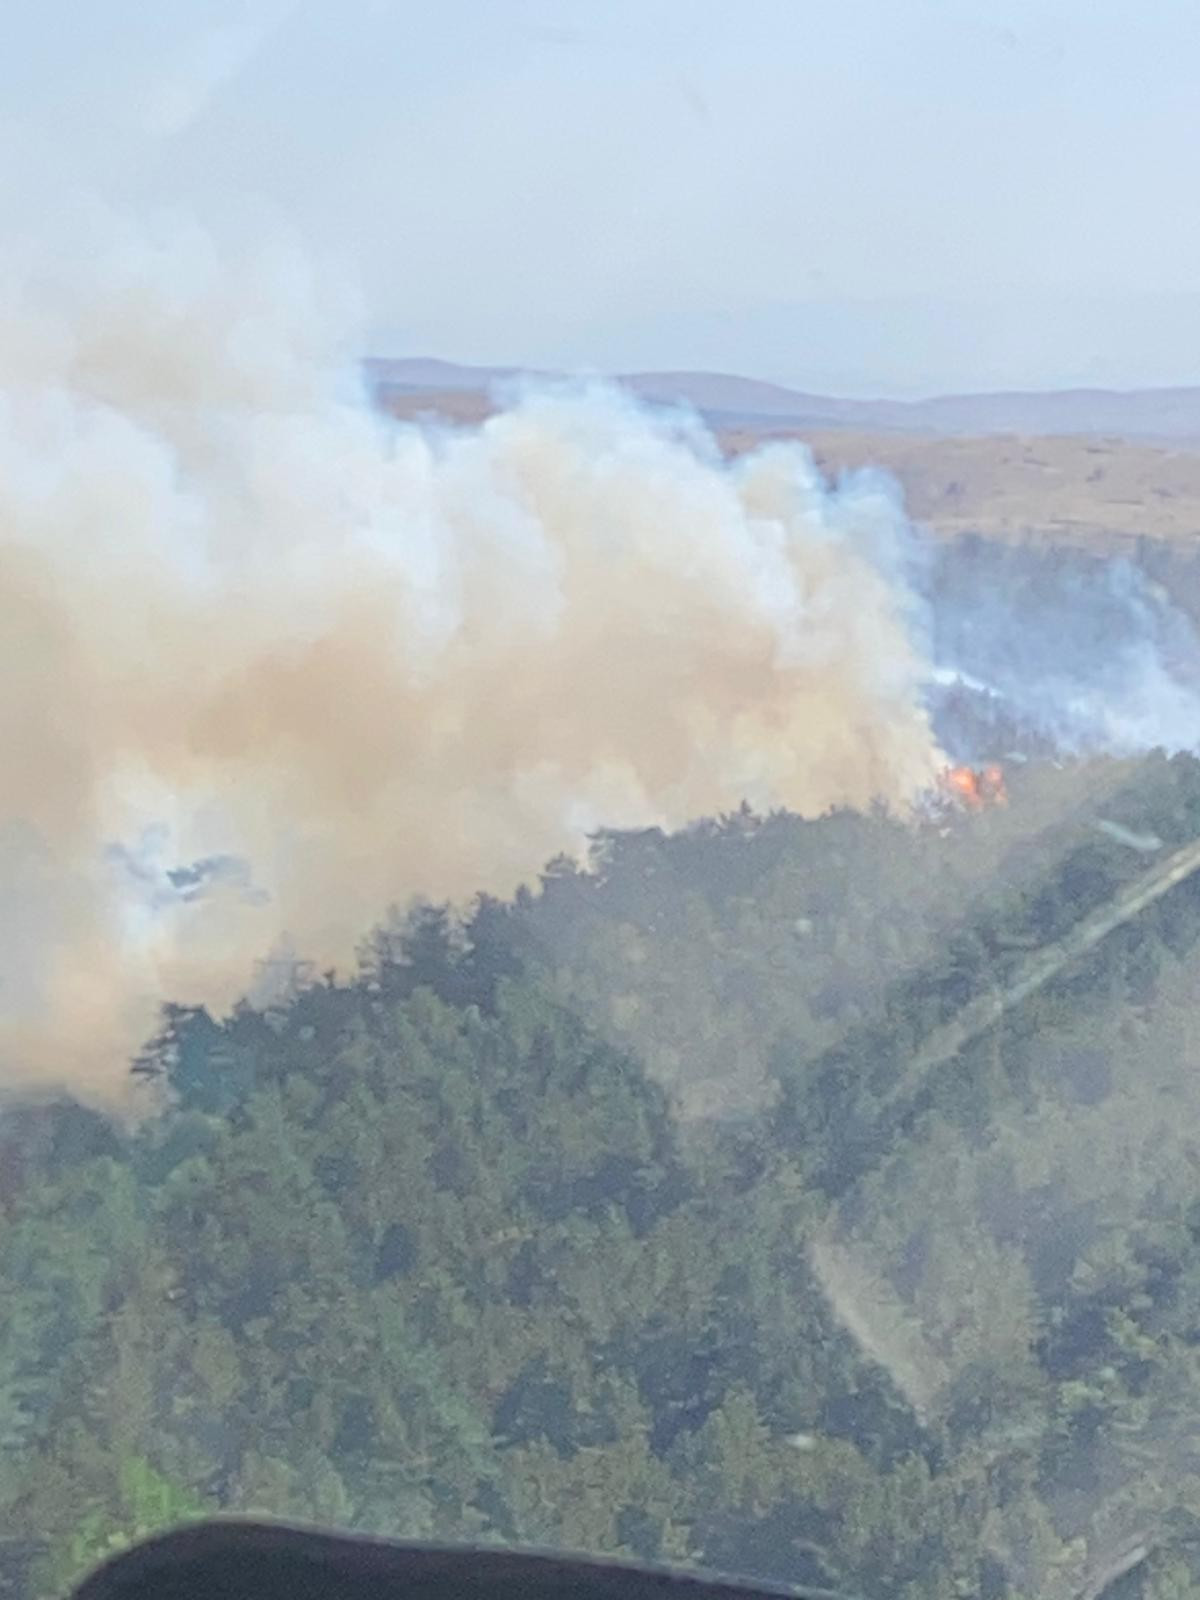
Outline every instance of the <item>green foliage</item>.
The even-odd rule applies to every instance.
[[[199,1497],[162,1476],[143,1456],[130,1456],[119,1461],[109,1503],[90,1507],[62,1537],[34,1571],[35,1591],[53,1595],[61,1594],[100,1563],[150,1535],[204,1516],[209,1509]]]
[[[264,1015],[246,1004],[225,1020],[176,1006],[136,1069],[155,1083],[163,1106],[129,1137],[68,1105],[19,1109],[1,1122],[0,1255],[0,1550],[41,1551],[7,1579],[18,1600],[60,1593],[97,1560],[150,1531],[212,1509],[257,1511],[413,1536],[528,1541],[733,1568],[766,1577],[917,1600],[1079,1594],[1141,1538],[1155,1554],[1120,1578],[1149,1600],[1192,1592],[1200,1464],[1191,1438],[1200,1401],[1200,1024],[1200,890],[1186,883],[928,1075],[912,1074],[925,1038],[1144,870],[1144,860],[1089,825],[1100,814],[1179,844],[1200,829],[1197,763],[1017,774],[1012,807],[945,830],[840,813],[812,822],[742,812],[669,837],[654,831],[597,838],[590,872],[557,861],[534,893],[397,917],[367,943],[358,977],[302,984]]]

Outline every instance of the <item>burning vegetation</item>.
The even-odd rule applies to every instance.
[[[1003,806],[1009,803],[1003,768],[994,763],[978,769],[970,766],[954,766],[946,769],[939,782],[939,796],[947,805],[973,812],[979,812],[994,806]]]

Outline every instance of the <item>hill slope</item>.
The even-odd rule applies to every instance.
[[[265,1015],[246,1007],[224,1022],[177,1008],[139,1069],[159,1110],[132,1135],[70,1105],[8,1114],[0,1219],[1,1582],[19,1599],[58,1593],[88,1561],[153,1527],[224,1507],[428,1537],[514,1540],[663,1558],[913,1600],[964,1594],[1085,1600],[1137,1549],[1135,1588],[1149,1600],[1197,1585],[1200,1250],[1193,1175],[1200,1125],[1188,998],[1200,980],[1200,888],[1189,879],[963,1051],[900,1109],[889,1096],[913,1047],[1005,971],[1136,881],[1145,858],[1093,824],[1100,811],[1169,848],[1200,832],[1200,764],[1153,759],[1134,765],[1028,771],[1009,809],[917,830],[881,817],[725,818],[668,838],[654,832],[598,839],[592,873],[552,863],[536,893],[477,904],[463,923],[430,906],[378,931],[357,978],[308,986]],[[758,1091],[733,1120],[678,1122],[665,1089],[716,1069]]]

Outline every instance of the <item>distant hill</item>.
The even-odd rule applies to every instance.
[[[371,382],[380,388],[403,390],[463,390],[487,388],[497,381],[514,376],[520,369],[512,367],[492,367],[463,365],[435,358],[403,358],[397,359],[368,357],[364,364]]]
[[[1165,441],[1200,441],[1200,387],[1119,391],[1095,389],[1080,389],[1049,392],[1015,392],[949,396],[893,406],[894,425],[954,434],[1007,433],[1053,435],[1094,434]],[[886,402],[877,425],[884,426],[888,410]]]
[[[867,402],[847,401],[800,391],[760,380],[707,372],[646,372],[620,375],[619,382],[647,399],[662,402],[685,401],[706,414],[723,417],[751,417],[818,422],[826,425],[843,419],[848,425],[856,422]]]
[[[789,423],[794,426],[967,436],[983,434],[1102,435],[1151,441],[1200,443],[1200,387],[1120,391],[1088,389],[950,395],[918,400],[850,399],[808,393],[776,384],[724,373],[669,371],[618,374],[616,380],[650,401],[688,403],[722,426]],[[371,359],[365,364],[371,385],[393,409],[409,412],[411,400],[450,393],[473,396],[476,411],[493,385],[517,376],[521,368],[462,365],[431,358]],[[430,408],[444,408],[431,399]]]

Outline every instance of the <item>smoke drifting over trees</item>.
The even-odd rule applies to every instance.
[[[577,854],[598,826],[674,826],[742,803],[815,815],[837,806],[906,808],[951,754],[1192,747],[1198,740],[1195,630],[1150,586],[1119,568],[1049,582],[921,551],[890,480],[866,473],[828,485],[801,444],[773,443],[728,464],[695,416],[649,409],[605,386],[525,387],[477,431],[388,423],[359,391],[353,318],[291,249],[226,250],[186,221],[133,225],[97,208],[71,235],[13,252],[0,339],[0,725],[17,760],[0,777],[0,1083],[67,1083],[92,1095],[111,1093],[166,998],[225,1007],[246,989],[253,966],[284,933],[318,966],[343,966],[392,900],[510,891],[559,850]]]
[[[647,412],[603,388],[527,392],[477,433],[387,426],[346,382],[348,343],[295,257],[227,257],[187,225],[134,230],[102,216],[70,252],[33,253],[12,293],[0,340],[0,579],[4,648],[0,714],[8,748],[22,751],[0,779],[0,953],[7,975],[0,1073],[111,1084],[165,997],[226,1004],[281,929],[319,963],[343,962],[391,897],[508,889],[599,824],[670,825],[750,799],[814,814],[834,804],[905,803],[935,772],[938,754],[920,696],[923,665],[898,558],[908,529],[888,485],[867,478],[829,489],[801,447],[772,447],[728,467],[695,419]],[[204,896],[158,893],[199,861],[248,862],[243,874],[207,872]]]
[[[730,464],[695,417],[644,410],[606,387],[526,388],[479,430],[390,425],[359,394],[352,343],[294,255],[228,256],[188,226],[134,231],[101,216],[81,247],[23,260],[0,334],[0,724],[16,759],[0,775],[0,1089],[59,1086],[110,1107],[132,1078],[155,1085],[155,1114],[127,1127],[72,1102],[4,1105],[0,1139],[0,1592],[42,1600],[104,1552],[168,1519],[246,1508],[414,1535],[531,1540],[707,1563],[860,1592],[1071,1599],[1149,1540],[1147,1600],[1195,1585],[1196,1322],[1200,1317],[1192,1005],[1200,971],[1200,887],[1194,875],[1030,986],[1030,952],[1057,948],[1200,834],[1200,766],[1137,751],[1196,745],[1195,627],[1137,571],[921,541],[883,478],[823,483],[801,445],[773,444]],[[946,761],[1015,755],[1002,804],[933,813],[919,803]],[[1020,1000],[941,1050],[956,1020],[1020,989]]]
[[[1152,1553],[1132,1593],[1148,1600],[1195,1590],[1200,1263],[1194,1001],[1200,974],[1200,873],[1188,878],[914,1083],[910,1067],[947,1018],[1144,877],[1146,856],[1091,824],[1101,812],[1169,854],[1200,833],[1200,762],[1185,756],[1019,769],[1010,807],[960,814],[947,828],[843,811],[814,820],[740,812],[669,835],[650,829],[598,838],[588,872],[559,861],[532,894],[478,902],[464,922],[430,905],[381,930],[352,982],[308,981],[224,1019],[176,1006],[138,1071],[167,1086],[162,1113],[130,1131],[68,1103],[0,1116],[0,1520],[0,1591],[24,1600],[53,1596],[100,1555],[165,1522],[220,1510],[257,1511],[418,1537],[527,1541],[711,1565],[862,1594],[1083,1600],[1134,1547]],[[705,1071],[735,1116],[681,1118],[672,1111]]]

